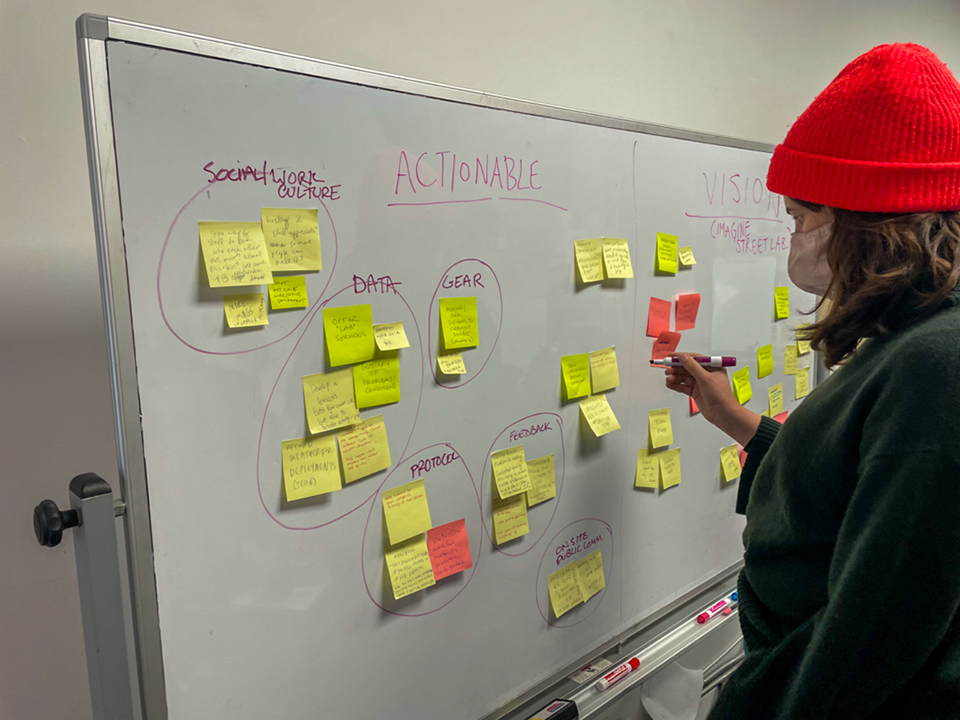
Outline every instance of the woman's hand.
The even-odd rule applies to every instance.
[[[691,358],[697,353],[676,353],[672,355],[682,362],[683,367],[667,367],[665,372],[666,378],[666,387],[677,392],[693,397],[703,417],[744,446],[753,438],[760,423],[760,415],[741,406],[735,398],[725,369],[704,367]]]

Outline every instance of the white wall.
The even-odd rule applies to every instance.
[[[791,121],[851,58],[880,42],[913,41],[930,46],[956,71],[960,71],[960,4],[952,0],[847,0],[756,0],[736,3],[711,0],[474,0],[344,0],[204,0],[103,0],[95,5],[67,0],[0,0],[0,374],[0,462],[0,717],[11,720],[89,719],[90,715],[71,539],[54,551],[39,548],[32,536],[31,507],[46,496],[65,503],[68,479],[90,469],[116,481],[114,445],[88,185],[73,22],[81,12],[97,12],[391,72],[528,99],[772,143],[781,139]]]

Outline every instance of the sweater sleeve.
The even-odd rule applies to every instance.
[[[740,479],[736,504],[736,513],[745,514],[750,491],[760,463],[780,431],[781,424],[777,421],[765,416],[761,416],[760,424],[754,437],[744,448],[747,453],[747,459],[743,467]]]

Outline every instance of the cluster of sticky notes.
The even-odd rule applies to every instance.
[[[440,298],[439,305],[441,346],[444,352],[439,352],[437,358],[437,370],[441,375],[459,375],[467,373],[461,350],[479,346],[479,327],[477,307],[477,297],[456,297]]]
[[[625,279],[634,277],[633,273],[628,240],[620,238],[603,238],[576,240],[574,244],[576,268],[581,282],[585,284],[601,281],[605,279]]]
[[[493,478],[493,504],[492,509],[494,537],[495,544],[499,545],[523,536],[529,533],[528,508],[554,498],[556,493],[554,458],[553,454],[527,461],[522,444],[491,454],[491,466]]]
[[[695,327],[701,299],[699,294],[691,293],[678,296],[676,308],[676,332],[670,330],[670,322],[672,302],[651,296],[648,312],[646,335],[656,338],[652,349],[651,360],[655,361],[662,360],[673,353],[676,349],[681,338],[680,330],[691,329]]]
[[[561,374],[563,395],[566,400],[588,396],[592,393],[602,392],[619,387],[619,372],[615,348],[611,347],[593,352],[561,357]]]
[[[580,401],[579,405],[581,414],[596,437],[600,437],[613,431],[621,429],[619,423],[609,403],[607,395],[601,394],[588,397]]]
[[[669,408],[648,411],[648,447],[639,449],[635,475],[635,487],[653,489],[660,485],[663,490],[681,483],[680,448],[675,448],[658,452],[653,451],[670,446],[673,442],[673,431]]]
[[[558,619],[575,607],[586,602],[605,587],[605,581],[601,549],[598,549],[583,558],[568,564],[548,576],[548,590],[550,605],[554,617]]]

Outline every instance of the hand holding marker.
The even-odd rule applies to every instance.
[[[734,367],[737,363],[736,358],[729,356],[697,356],[691,355],[690,359],[705,367],[719,368],[726,367]],[[657,360],[650,360],[651,365],[657,364],[672,367],[682,367],[683,363],[681,359],[676,356],[671,356],[666,358]]]

